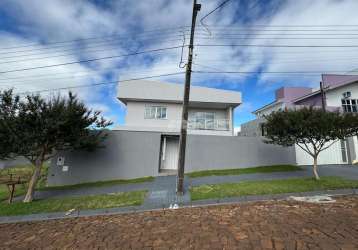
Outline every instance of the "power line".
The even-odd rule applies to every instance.
[[[225,0],[214,9],[205,15],[205,16],[200,19],[200,23],[207,31],[211,36],[211,33],[206,24],[203,22],[205,18],[206,18],[213,13],[224,6],[224,5],[230,1],[231,0]]]
[[[212,39],[213,40],[217,39],[218,40],[247,40],[251,39],[256,40],[271,40],[269,39],[278,40],[354,40],[358,39],[358,37],[256,37],[252,38],[248,37],[228,36],[212,36],[208,37],[202,36],[197,37],[200,39],[208,40]]]
[[[309,62],[319,62],[323,63],[321,62],[328,59],[327,58],[300,60],[297,56],[295,60],[267,60],[269,59],[262,57],[264,58],[256,59],[257,60],[249,59],[245,60],[250,62],[245,62],[244,65],[247,65],[252,64],[256,65],[258,63],[252,63],[255,62],[261,62],[270,61],[270,64],[292,63]],[[331,59],[337,61],[347,61],[358,60],[358,58],[344,57],[346,58],[335,58],[335,57]],[[231,66],[235,67],[239,66],[243,66],[239,64],[231,64],[227,63],[227,60],[221,60],[221,62],[226,62],[224,67]],[[202,60],[205,62],[220,62],[220,60]],[[295,58],[290,58],[293,59]]]
[[[133,56],[148,53],[150,53],[162,51],[180,48],[183,46],[179,45],[181,46],[176,46],[164,48],[149,50],[120,55],[110,56],[105,57],[82,60],[64,63],[49,65],[41,66],[26,68],[11,70],[4,71],[0,71],[0,74],[10,73],[15,72],[32,70],[39,69],[54,67],[69,65],[82,63],[86,63],[95,61],[111,59],[123,57]]]
[[[64,54],[44,56],[42,57],[29,58],[14,60],[4,61],[0,61],[0,64],[4,64],[29,61],[37,60],[41,60],[53,58],[66,57],[64,56],[78,55],[78,53],[64,53]],[[118,48],[106,48],[102,49],[98,49],[92,50],[84,49],[86,53],[91,52],[107,52],[115,50],[118,50]],[[23,55],[25,56],[20,55],[9,57],[5,57],[1,59],[10,58],[25,57],[32,56],[34,55],[32,54],[30,55]],[[166,40],[165,43],[168,42],[180,41],[182,39],[175,39],[171,40]],[[40,53],[43,54],[49,54],[47,53]],[[72,49],[68,51],[73,51],[73,49]],[[37,54],[33,54],[35,55],[39,55]]]
[[[340,71],[193,71],[193,73],[206,74],[315,74],[334,73],[345,73],[348,71],[344,71],[338,70]]]
[[[22,45],[10,47],[1,47],[0,50],[7,50],[12,49],[29,47],[38,46],[47,46],[57,44],[71,43],[78,42],[86,41],[90,40],[103,39],[113,37],[117,37],[121,35],[118,34],[112,34],[114,35],[101,36],[82,38],[78,39],[66,40],[54,42],[50,42],[43,44],[35,43]],[[190,26],[177,26],[177,27],[161,29],[157,29],[144,31],[140,31],[133,33],[137,36],[141,33],[147,33],[154,32],[158,33],[158,32],[162,33],[164,31],[171,32],[179,29],[183,30],[182,29]],[[126,36],[124,35],[126,34],[122,35],[121,36]]]
[[[73,75],[58,77],[54,77],[52,76],[56,74],[49,74],[42,78],[37,78],[33,79],[24,77],[23,80],[16,81],[12,81],[7,79],[0,79],[0,86],[12,84],[10,85],[14,86],[24,85],[31,84],[35,84],[50,83],[57,84],[58,81],[63,80],[70,79],[70,81],[78,81],[81,79],[85,78],[90,79],[98,77],[102,77],[105,73],[106,72],[89,72],[79,75]],[[117,70],[112,76],[124,75],[127,76],[133,76],[147,72],[163,71],[165,69],[171,70],[175,69],[174,65],[169,67],[162,67],[159,69],[137,70],[122,70],[124,71],[117,69]],[[111,69],[112,71],[116,69]]]
[[[249,24],[250,27],[358,27],[358,24],[347,24],[349,25],[341,24],[336,24],[318,25],[313,25],[307,24],[309,25],[304,24],[300,25],[273,25],[261,24],[263,25],[257,24]],[[208,26],[219,27],[232,27],[232,25],[210,25]]]
[[[161,34],[163,35],[158,35],[147,37],[141,37],[141,35],[139,35],[135,38],[126,37],[126,38],[107,39],[107,40],[88,43],[84,45],[85,44],[75,45],[62,45],[54,47],[48,47],[31,49],[12,51],[0,52],[0,55],[16,54],[18,53],[31,52],[38,51],[41,53],[31,54],[24,54],[27,55],[33,55],[44,54],[49,53],[48,50],[50,50],[50,52],[56,52],[71,51],[75,48],[90,48],[103,46],[109,44],[115,44],[119,42],[117,41],[128,40],[134,40],[139,42],[151,40],[157,40],[164,37],[165,38],[169,38],[182,37],[182,34]],[[55,50],[57,49],[61,49],[59,51]],[[69,46],[73,46],[71,47],[69,49]],[[95,46],[90,46],[90,45],[94,45]],[[66,48],[64,49],[61,48]]]
[[[240,33],[234,32],[225,33],[223,32],[218,32],[216,33],[211,33],[219,36],[243,36],[247,37],[254,36],[254,37],[259,36],[314,36],[312,35],[319,36],[323,36],[321,37],[328,36],[357,36],[358,34],[358,33],[253,33],[245,32],[247,33],[238,32]],[[198,34],[201,35],[209,37],[211,37],[204,33],[202,34]]]
[[[245,31],[264,32],[272,31],[287,32],[339,32],[352,31],[357,32],[358,30],[358,29],[258,29],[249,27],[235,28],[219,28],[211,27],[211,29],[216,30],[222,30],[229,31],[227,30],[241,31]],[[208,25],[209,27],[211,26],[209,25]]]
[[[226,0],[224,1],[215,8],[208,13],[203,17],[200,19],[200,23],[202,24],[204,19],[205,19],[210,15],[214,13],[216,11],[221,8],[227,3],[231,0]]]
[[[358,45],[273,45],[255,44],[197,44],[194,46],[203,47],[275,47],[296,48],[358,48]]]
[[[25,92],[16,93],[19,95],[22,95],[32,93],[38,93],[47,92],[64,90],[71,89],[89,87],[91,87],[103,85],[110,85],[117,84],[121,82],[125,82],[129,81],[140,80],[156,78],[160,77],[171,76],[182,74],[186,73],[184,72],[178,72],[174,73],[170,73],[157,75],[148,76],[144,77],[134,78],[117,81],[104,82],[100,83],[92,84],[81,85],[66,87],[60,88],[56,88],[41,90],[37,91]]]

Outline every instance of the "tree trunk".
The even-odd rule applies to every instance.
[[[28,203],[33,201],[33,197],[36,185],[38,181],[39,177],[41,173],[42,164],[44,164],[41,162],[36,162],[35,167],[35,169],[31,178],[26,195],[23,201],[24,203]]]
[[[320,178],[318,174],[317,167],[317,160],[318,156],[316,155],[312,158],[314,158],[313,170],[314,176],[315,174],[315,179],[318,180],[320,180]]]

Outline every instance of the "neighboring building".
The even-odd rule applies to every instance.
[[[264,116],[269,114],[274,111],[307,106],[318,107],[322,107],[322,94],[320,89],[315,90],[310,88],[302,87],[284,87],[277,90],[275,94],[275,101],[252,112],[258,117],[254,120],[242,125],[241,135],[246,136],[262,136],[264,132],[261,125],[265,121]],[[358,113],[358,75],[337,75],[323,74],[322,80],[325,96],[324,100],[326,109],[330,111],[353,112]],[[356,136],[345,140],[341,140],[325,151],[322,152],[318,160],[318,164],[348,164],[357,159],[358,153],[358,142]],[[296,145],[296,162],[300,165],[307,165],[312,163],[311,157]]]

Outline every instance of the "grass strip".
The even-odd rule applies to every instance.
[[[258,181],[245,181],[237,183],[228,183],[208,185],[195,186],[190,189],[192,200],[213,199],[217,198],[234,197],[250,195],[261,195],[287,193],[302,192],[325,190],[329,190],[349,188],[358,188],[358,180],[348,180],[338,177],[322,177],[320,181],[317,181],[312,178],[297,178],[276,180]]]

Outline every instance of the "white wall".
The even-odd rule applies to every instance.
[[[127,102],[127,113],[125,118],[125,122],[126,126],[133,127],[149,127],[162,128],[179,129],[182,109],[180,104],[173,104],[167,103],[165,104],[161,103],[131,102]],[[144,115],[145,113],[145,108],[147,105],[152,106],[162,106],[167,107],[167,119],[145,119]]]
[[[343,93],[348,91],[351,92],[351,96],[350,99],[358,99],[358,85],[357,83],[353,83],[348,85],[331,90],[327,91],[326,94],[326,100],[327,106],[333,106],[340,107],[342,106],[341,101],[341,100],[343,97]]]
[[[124,130],[127,128],[128,130],[147,131],[177,132],[179,132],[181,123],[182,108],[182,104],[168,103],[142,102],[127,102],[127,113],[125,119],[125,126],[120,127],[119,129]],[[160,106],[167,107],[167,119],[145,119],[144,115],[145,113],[145,107],[148,106]],[[215,119],[230,119],[229,113],[229,109],[189,108],[189,119],[194,112],[202,112],[206,111],[215,113]],[[220,135],[233,135],[233,129],[231,125],[229,131],[201,130],[189,130],[188,133],[195,134]],[[230,120],[229,125],[233,124]]]
[[[342,159],[342,154],[340,145],[340,141],[336,142],[332,146],[325,150],[320,153],[318,157],[318,164],[320,165],[325,164],[323,165],[330,164],[347,164],[347,162],[343,162]],[[312,165],[313,163],[313,158],[306,152],[299,147],[299,146],[295,145],[296,157],[296,161],[298,165]]]

